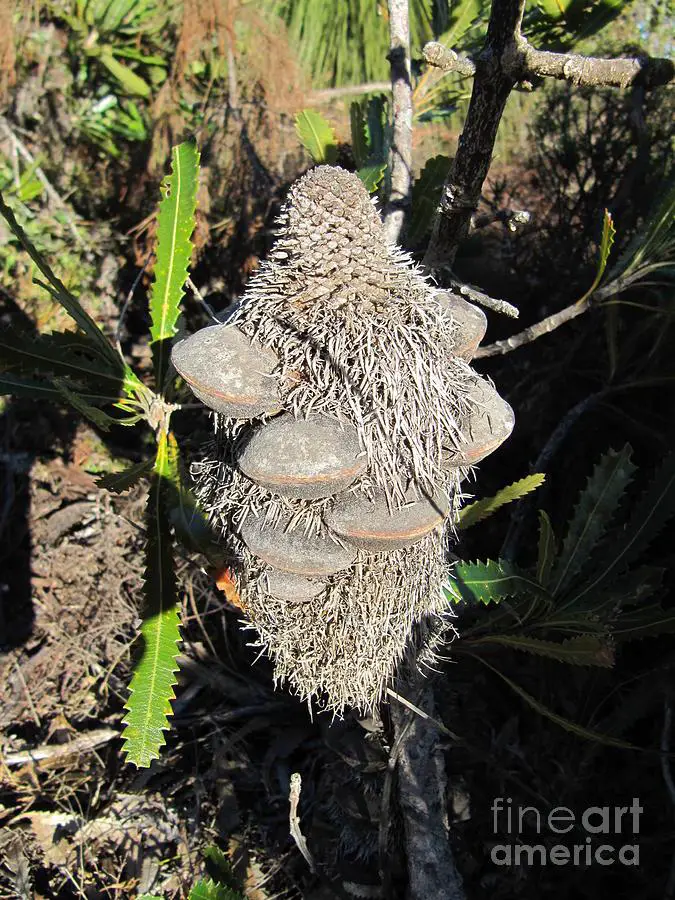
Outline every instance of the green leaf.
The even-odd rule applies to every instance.
[[[499,508],[522,497],[535,490],[545,482],[545,473],[535,473],[517,481],[502,489],[492,497],[482,499],[465,506],[460,512],[457,523],[458,530],[465,530],[489,517]]]
[[[171,702],[175,697],[178,648],[180,637],[179,619],[172,542],[169,523],[166,482],[171,476],[166,435],[161,434],[159,440],[147,508],[147,533],[145,586],[146,607],[141,631],[142,653],[135,667],[126,708],[123,752],[127,754],[127,760],[139,767],[148,767],[159,755],[159,751],[165,742],[164,731],[169,728],[168,718],[172,713]]]
[[[153,468],[153,464],[151,460],[145,460],[122,470],[124,471],[107,473],[96,479],[95,483],[98,487],[106,489],[116,494],[120,494],[134,486],[143,477],[151,472]]]
[[[309,153],[316,164],[334,164],[337,158],[337,140],[333,129],[320,113],[309,109],[297,113],[295,120],[295,128],[297,136],[301,144]]]
[[[362,102],[356,101],[351,103],[350,108],[351,144],[355,162],[359,169],[365,167],[369,156],[369,149],[367,137],[366,104]]]
[[[591,296],[599,285],[605,271],[616,233],[612,217],[609,211],[605,209],[604,213],[602,233],[599,250],[599,257],[598,266],[594,280],[591,286],[581,298],[577,301],[577,305],[583,303],[587,298]]]
[[[611,625],[612,636],[619,642],[626,642],[675,633],[675,609],[664,610],[659,602],[634,607],[630,610],[622,611],[615,624]]]
[[[108,415],[98,408],[93,406],[88,403],[84,396],[73,390],[63,378],[55,378],[54,383],[57,389],[65,400],[78,412],[103,431],[109,431],[112,425],[118,424],[118,420]]]
[[[0,212],[7,222],[12,232],[46,279],[49,284],[50,293],[63,307],[84,333],[88,335],[97,346],[103,358],[107,360],[112,369],[124,371],[125,375],[134,376],[120,355],[111,345],[99,327],[77,300],[54,273],[41,254],[35,247],[17,221],[12,210],[5,202],[0,191]]]
[[[589,595],[594,596],[600,586],[605,584],[625,570],[640,556],[675,513],[675,452],[665,459],[648,488],[633,507],[631,517],[619,537],[612,540],[595,566],[592,576],[579,588],[570,592],[569,599],[565,606],[578,605],[581,599]]]
[[[452,13],[449,27],[438,39],[440,43],[452,48],[456,47],[464,35],[480,17],[482,12],[482,7],[481,0],[460,0],[452,4]]]
[[[539,510],[539,538],[538,543],[537,580],[545,587],[549,587],[551,573],[557,551],[555,535],[550,519],[544,510]]]
[[[448,156],[439,155],[427,160],[419,176],[413,184],[412,197],[412,212],[408,232],[408,240],[411,246],[417,246],[423,241],[432,224],[443,186],[452,162]]]
[[[144,79],[139,76],[128,67],[118,61],[114,56],[112,50],[105,47],[98,56],[98,59],[105,68],[113,75],[128,94],[139,96],[145,98],[149,98],[151,93],[151,88]]]
[[[552,593],[557,596],[573,579],[587,562],[591,553],[601,539],[605,535],[636,469],[631,460],[632,449],[627,443],[620,452],[609,450],[600,460],[589,479],[586,487],[581,493],[566,534],[560,555],[551,577]]]
[[[464,600],[471,603],[480,602],[484,604],[523,594],[547,597],[546,591],[531,575],[518,569],[515,565],[507,560],[490,561],[470,563],[462,562],[457,563],[444,589],[449,600],[454,603]]]
[[[62,391],[52,383],[31,378],[27,376],[17,375],[10,373],[0,373],[0,395],[6,395],[10,394],[15,396],[29,399],[50,400],[62,404],[64,397]],[[89,404],[101,404],[116,403],[117,397],[85,392],[80,392],[80,396]]]
[[[512,635],[490,635],[467,642],[472,646],[480,644],[497,644],[533,654],[550,658],[563,663],[584,666],[595,666],[611,668],[614,662],[614,652],[607,642],[597,635],[577,635],[559,642],[540,639],[521,634]]]
[[[198,881],[189,893],[189,900],[244,900],[243,896],[238,892],[222,884],[215,882],[211,878]]]
[[[195,215],[199,168],[199,152],[194,141],[187,141],[172,148],[172,172],[164,180],[161,187],[162,197],[159,207],[157,231],[158,243],[150,303],[151,331],[156,381],[158,388],[162,388],[168,367],[171,340],[176,333],[176,322],[178,318],[193,247],[191,238],[195,225]]]
[[[197,550],[208,557],[212,555],[214,541],[213,534],[206,517],[194,495],[184,483],[180,461],[179,448],[173,432],[167,434],[167,467],[168,477],[167,486],[170,492],[169,509],[169,518],[179,541],[190,550]]]
[[[29,334],[10,327],[0,331],[0,360],[2,364],[25,374],[51,376],[57,374],[64,375],[83,383],[91,390],[98,386],[104,386],[112,394],[121,393],[122,383],[120,367],[112,368],[109,360],[101,356],[98,346],[85,334],[66,332],[41,335]]]
[[[387,161],[389,153],[389,144],[387,124],[387,100],[382,94],[369,98],[366,112],[367,124],[367,136],[369,148],[369,159],[379,162]]]
[[[565,730],[579,737],[605,745],[625,749],[641,749],[634,745],[584,727],[554,712],[481,657],[477,655],[475,657],[497,675],[507,684],[533,709],[538,713],[561,727]]]
[[[378,189],[386,170],[386,162],[382,162],[374,165],[367,166],[358,170],[357,174],[369,193],[373,193]]]

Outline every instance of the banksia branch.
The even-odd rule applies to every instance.
[[[368,712],[378,704],[402,659],[429,659],[450,623],[442,586],[448,575],[447,542],[461,499],[460,485],[470,466],[498,447],[513,430],[512,408],[467,364],[486,331],[485,314],[461,298],[436,289],[423,278],[405,253],[386,241],[380,216],[357,176],[336,168],[320,165],[294,184],[279,220],[279,239],[226,324],[205,328],[174,346],[173,362],[195,395],[214,411],[216,436],[210,453],[192,467],[199,494],[235,559],[241,606],[260,646],[273,657],[277,681],[339,713],[349,705]]]

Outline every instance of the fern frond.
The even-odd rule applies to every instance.
[[[150,331],[157,389],[162,388],[168,367],[170,342],[176,332],[176,326],[193,248],[192,235],[194,229],[199,167],[199,152],[194,141],[188,141],[172,148],[171,174],[162,181],[157,228],[157,248],[150,302],[151,327]]]
[[[496,495],[476,501],[466,506],[460,511],[456,527],[460,530],[465,530],[492,515],[496,510],[505,505],[519,499],[538,488],[545,481],[545,473],[535,473],[517,481],[499,491]]]
[[[145,587],[146,607],[141,631],[142,651],[133,674],[126,709],[123,751],[128,761],[139,767],[148,767],[165,743],[164,731],[169,728],[168,717],[172,714],[171,701],[175,698],[178,646],[180,638],[179,619],[171,533],[169,523],[166,481],[172,477],[166,437],[162,434],[159,441],[147,507],[147,534]]]
[[[610,524],[636,468],[631,461],[631,448],[627,443],[619,453],[611,450],[602,457],[589,478],[585,489],[581,492],[564,540],[561,552],[551,576],[552,594],[559,595],[585,565],[597,544],[606,533]]]

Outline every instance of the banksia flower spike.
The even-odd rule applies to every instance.
[[[369,712],[379,703],[398,665],[409,652],[429,658],[447,626],[448,605],[440,588],[448,575],[447,538],[460,501],[460,483],[469,467],[495,449],[513,430],[513,412],[490,385],[467,364],[485,332],[485,314],[459,297],[435,289],[416,270],[406,253],[386,243],[379,214],[356,175],[323,165],[310,171],[292,187],[278,223],[278,240],[227,323],[203,329],[174,346],[173,362],[197,397],[215,412],[216,436],[211,455],[192,466],[198,492],[235,558],[242,607],[259,645],[273,657],[276,677],[304,698],[313,697],[337,714],[348,706]]]

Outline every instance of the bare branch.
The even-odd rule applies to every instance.
[[[347,85],[315,91],[310,94],[308,99],[311,104],[317,104],[329,102],[346,95],[364,95],[374,93],[389,93],[392,88],[391,82],[384,82],[378,82],[366,83],[358,85]]]
[[[521,37],[516,54],[509,61],[505,60],[505,69],[518,81],[528,80],[538,76],[566,80],[576,85],[612,86],[626,88],[632,85],[640,85],[648,89],[670,82],[675,76],[675,65],[669,59],[645,57],[606,59],[537,50]]]
[[[314,861],[308,848],[306,840],[300,828],[300,821],[298,813],[298,808],[302,785],[300,773],[293,773],[290,778],[289,805],[289,827],[290,833],[312,872],[315,871]]]
[[[412,125],[413,115],[410,58],[410,41],[408,0],[389,0],[390,46],[389,56],[392,79],[393,123],[392,144],[390,161],[391,187],[388,201],[383,214],[384,227],[386,238],[393,243],[397,242],[410,209],[412,197]]]
[[[508,353],[545,335],[550,333],[562,325],[584,313],[590,308],[591,304],[588,300],[576,302],[539,322],[508,338],[479,348],[474,355],[474,358],[484,358]]]
[[[439,68],[445,72],[454,71],[466,77],[471,77],[475,74],[476,66],[474,62],[469,58],[458,54],[453,50],[437,42],[429,42],[423,48],[422,53],[424,60],[430,65]]]

